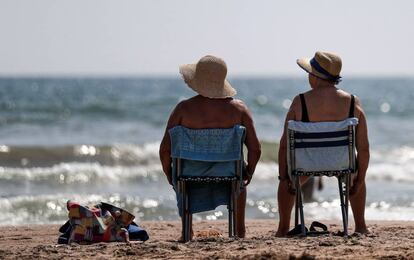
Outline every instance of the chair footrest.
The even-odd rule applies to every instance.
[[[238,180],[238,178],[234,176],[230,177],[207,177],[189,176],[183,176],[178,178],[178,181],[182,181],[199,182],[217,182],[230,181],[234,181]]]

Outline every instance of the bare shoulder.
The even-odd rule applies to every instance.
[[[197,98],[197,96],[193,96],[193,97],[186,99],[180,101],[177,106],[179,105],[183,106],[184,105],[191,104],[195,102],[196,102]]]
[[[179,121],[179,120],[188,109],[190,109],[191,105],[191,103],[188,99],[186,100],[180,101],[175,107],[172,112],[170,116],[170,120],[173,121]]]
[[[298,95],[293,98],[293,99],[290,107],[288,113],[288,119],[292,119],[296,120],[297,119],[301,117],[301,103],[300,96]],[[296,115],[298,115],[298,118],[296,118],[295,114]]]
[[[296,95],[293,99],[291,104],[290,109],[296,111],[301,108],[301,103],[299,95]]]
[[[241,112],[248,112],[249,110],[246,104],[241,100],[233,98],[230,103],[232,105],[238,110]]]
[[[360,117],[362,113],[363,115],[364,113],[361,102],[358,96],[355,95],[347,92],[341,89],[338,89],[338,92],[341,98],[346,99],[351,99],[351,95],[353,95],[355,99],[355,115],[358,117]]]
[[[362,104],[359,97],[355,95],[354,94],[355,100],[355,105],[358,107],[362,108]]]
[[[180,112],[182,111],[184,107],[188,104],[188,100],[185,100],[181,101],[175,106],[174,111],[175,113]]]
[[[350,100],[351,98],[351,93],[350,93],[346,91],[341,89],[337,89],[337,93],[341,99],[343,99]]]
[[[182,112],[192,108],[195,105],[200,101],[197,100],[197,96],[195,96],[181,101],[177,104],[175,110],[178,112]]]

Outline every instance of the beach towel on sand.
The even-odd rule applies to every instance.
[[[59,237],[58,243],[63,244],[74,242],[87,242],[91,243],[96,242],[110,242],[114,241],[127,242],[130,240],[139,240],[144,241],[149,238],[147,232],[133,223],[134,215],[122,209],[107,203],[102,202],[91,207],[81,205],[77,202],[69,201],[67,203],[67,208],[69,211],[69,221],[62,226],[59,231],[64,234]]]
[[[230,177],[234,176],[236,172],[235,161],[239,160],[243,161],[243,143],[245,132],[245,127],[236,124],[233,128],[221,129],[191,129],[181,126],[177,126],[169,130],[171,141],[171,158],[180,158],[182,162],[182,167],[181,176],[190,177]],[[193,182],[188,187],[190,211],[192,213],[196,213],[215,209],[218,205],[228,205],[230,196],[229,184],[225,182]],[[174,164],[173,169],[173,178],[174,190],[177,191],[176,168]],[[180,207],[182,198],[177,194],[177,204],[180,216],[182,215],[182,210]]]

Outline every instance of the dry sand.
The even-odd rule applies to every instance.
[[[264,259],[329,259],[333,258],[372,259],[414,259],[414,222],[369,222],[370,235],[354,235],[347,238],[331,235],[301,238],[279,238],[273,237],[277,222],[273,220],[247,220],[247,238],[243,239],[226,238],[227,223],[223,221],[210,221],[194,222],[195,231],[212,229],[221,231],[224,237],[217,237],[197,238],[193,241],[185,244],[176,242],[180,229],[180,222],[144,222],[140,224],[150,232],[150,238],[147,242],[117,243],[101,243],[89,245],[57,245],[58,229],[56,225],[4,227],[0,227],[0,259],[106,259],[121,258],[136,259],[155,258],[178,259],[198,259],[202,258],[221,259],[225,258]],[[333,232],[340,230],[340,222],[324,222],[329,225],[329,230]]]

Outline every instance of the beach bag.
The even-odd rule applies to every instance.
[[[133,222],[134,215],[125,210],[107,203],[102,202],[91,207],[85,206],[73,201],[68,201],[67,206],[69,213],[69,220],[58,230],[63,234],[59,237],[58,242],[60,244],[68,244],[72,242],[81,243],[108,242],[118,241],[119,242],[127,242],[131,240],[147,241],[149,237],[146,231]]]

